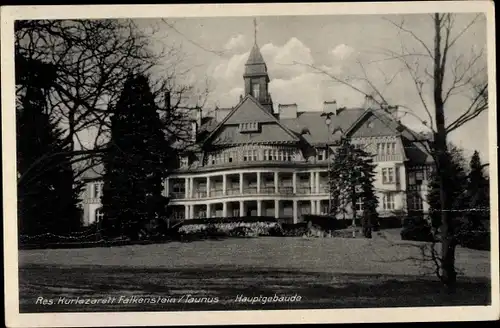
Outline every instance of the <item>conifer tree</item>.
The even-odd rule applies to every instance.
[[[146,224],[163,216],[167,202],[166,198],[162,196],[162,182],[169,168],[167,163],[172,162],[167,158],[169,146],[166,142],[165,135],[154,98],[149,86],[148,78],[142,75],[128,77],[120,98],[115,108],[111,121],[111,138],[109,143],[108,152],[104,155],[105,170],[102,202],[104,217],[102,227],[104,235],[108,237],[126,236],[133,240],[139,238],[140,233]]]
[[[348,212],[348,208],[351,208],[352,222],[356,222],[357,216],[356,205],[359,198],[363,204],[362,224],[363,228],[363,235],[368,238],[371,238],[371,229],[378,217],[376,210],[378,203],[374,190],[373,185],[375,173],[374,171],[375,167],[371,155],[363,150],[352,145],[347,138],[343,138],[339,146],[336,151],[330,172],[330,190],[333,203],[330,213],[334,215],[341,213],[344,215]]]
[[[22,76],[17,76],[17,84],[22,86],[24,91],[16,106],[17,164],[18,177],[24,177],[18,184],[18,222],[20,235],[37,235],[48,233],[59,235],[64,235],[81,228],[81,213],[77,207],[81,185],[74,183],[73,171],[69,155],[72,151],[63,141],[64,130],[60,128],[59,122],[50,117],[47,105],[46,92],[51,85],[46,75],[35,69],[25,70]],[[37,63],[31,67],[43,67],[42,63]]]
[[[467,180],[467,198],[468,218],[469,222],[473,228],[477,228],[481,226],[481,221],[489,219],[489,209],[490,205],[489,196],[489,183],[483,172],[483,166],[478,152],[475,150],[470,162],[470,169]]]

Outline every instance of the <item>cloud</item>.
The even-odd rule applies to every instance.
[[[335,56],[325,63],[316,63],[309,47],[296,37],[292,37],[282,45],[267,43],[261,47],[261,52],[267,65],[271,81],[269,86],[269,90],[275,104],[297,103],[300,110],[317,110],[321,109],[324,101],[335,99],[342,106],[359,106],[363,99],[362,95],[348,87],[333,83],[332,79],[326,75],[314,71],[307,65],[314,65],[328,73],[337,76],[344,74],[351,61],[346,59],[353,53],[354,49],[343,44],[335,47],[331,52]],[[214,80],[215,89],[210,98],[215,103],[222,107],[234,106],[239,100],[239,95],[243,93],[243,80],[244,66],[249,54],[248,48],[246,53],[237,53],[228,58],[222,58],[212,65],[211,74]]]
[[[240,34],[237,34],[239,35],[230,38],[228,42],[224,45],[224,49],[231,51],[231,50],[235,50],[242,49],[246,47],[246,38],[244,35]]]
[[[340,44],[330,51],[336,59],[343,60],[349,57],[353,54],[354,50],[353,48],[349,46],[344,44]]]

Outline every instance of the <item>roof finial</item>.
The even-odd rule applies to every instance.
[[[257,44],[257,25],[256,18],[254,18],[254,43]]]

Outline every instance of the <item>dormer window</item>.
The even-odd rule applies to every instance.
[[[259,129],[258,123],[256,122],[248,122],[244,123],[240,123],[239,128],[240,132],[257,132]]]
[[[180,167],[187,167],[188,165],[188,157],[181,157],[180,162]]]

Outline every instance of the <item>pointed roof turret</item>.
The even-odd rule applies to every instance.
[[[255,43],[251,51],[247,61],[246,65],[252,65],[265,64],[263,57],[257,44]]]

